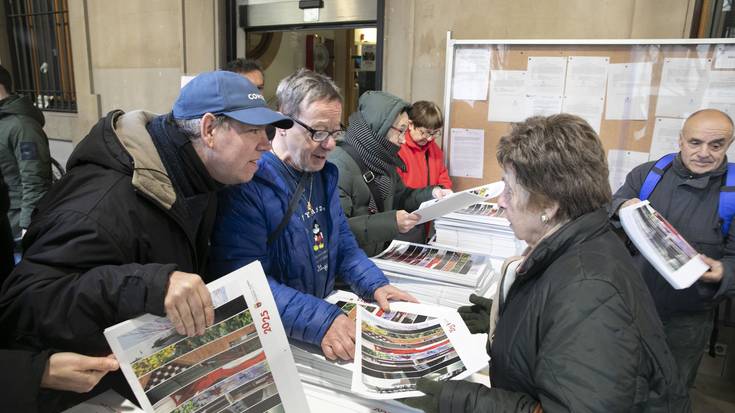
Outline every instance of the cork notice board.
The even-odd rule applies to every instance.
[[[444,104],[446,117],[443,146],[450,173],[467,170],[451,163],[461,158],[459,148],[453,158],[452,137],[465,129],[483,132],[482,177],[452,176],[456,191],[499,180],[502,172],[495,158],[495,151],[500,138],[510,130],[512,121],[489,119],[495,89],[491,80],[495,72],[495,82],[507,71],[523,71],[523,76],[531,73],[529,59],[554,57],[571,62],[576,57],[594,57],[609,64],[602,89],[599,116],[589,122],[597,129],[608,156],[612,186],[615,174],[622,176],[633,166],[654,157],[663,149],[674,152],[672,133],[691,112],[706,107],[714,107],[735,116],[735,41],[730,39],[589,41],[530,41],[452,40],[448,32]],[[638,94],[635,98],[639,114],[635,115],[619,109],[622,98],[614,96],[625,83],[611,80],[620,67],[641,69],[641,73],[649,72],[630,86],[631,93]],[[579,82],[574,80],[584,76],[584,70],[577,69],[566,76],[558,112],[552,112],[554,104],[537,113],[538,107],[525,103],[524,116],[565,112],[575,113],[569,96],[565,96],[568,86]],[[470,48],[488,58],[490,63],[470,64],[462,58]],[[464,92],[459,92],[458,76],[467,76],[468,71],[459,65],[470,65],[476,71],[469,87],[464,83]],[[483,96],[477,87],[476,78],[487,75],[488,92]],[[519,101],[533,99],[528,90],[519,88]],[[696,70],[686,71],[687,66],[696,66]],[[474,94],[474,99],[462,98]],[[572,67],[568,62],[565,71]]]

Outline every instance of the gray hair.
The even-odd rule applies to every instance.
[[[323,100],[330,101],[338,100],[342,103],[342,98],[338,86],[328,77],[307,69],[302,68],[280,81],[276,91],[276,96],[278,100],[279,111],[289,116],[298,117],[300,106],[303,102],[308,105],[314,102]]]
[[[558,215],[561,220],[573,219],[607,205],[611,199],[611,190],[608,180],[608,169],[604,149],[598,136],[585,120],[575,115],[563,113],[546,117],[538,116],[529,118],[522,122],[513,124],[512,129],[508,135],[502,137],[497,147],[497,160],[503,168],[512,167],[516,174],[518,183],[529,192],[528,206],[530,210],[540,210],[556,201],[559,205]]]
[[[179,131],[185,136],[191,140],[193,140],[201,138],[201,117],[197,118],[191,119],[174,119],[174,122]],[[229,127],[230,119],[224,115],[215,115],[214,127]]]

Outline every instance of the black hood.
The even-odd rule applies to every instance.
[[[125,112],[118,110],[109,113],[96,124],[85,137],[76,146],[69,158],[67,164],[67,170],[86,164],[95,164],[107,168],[119,171],[128,175],[133,175],[133,163],[132,158],[123,147],[118,138],[114,130],[115,122]]]

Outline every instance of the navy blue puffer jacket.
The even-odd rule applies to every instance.
[[[358,246],[348,224],[339,200],[337,167],[328,162],[314,179],[323,178],[328,200],[329,223],[326,233],[329,255],[328,277],[320,276],[315,269],[315,255],[311,248],[311,232],[305,228],[298,216],[302,212],[298,207],[288,224],[269,248],[267,244],[268,235],[280,224],[292,195],[292,189],[278,171],[277,158],[271,153],[266,153],[258,163],[259,169],[251,182],[227,188],[219,194],[218,212],[210,254],[210,270],[213,275],[223,275],[255,260],[260,261],[268,278],[287,335],[291,338],[318,345],[335,318],[341,313],[339,308],[322,300],[333,290],[336,277],[340,277],[361,297],[371,300],[375,290],[389,282]]]

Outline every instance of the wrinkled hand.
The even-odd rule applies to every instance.
[[[179,334],[189,336],[202,335],[207,327],[212,325],[214,318],[214,310],[210,294],[201,278],[196,274],[174,271],[170,277],[167,291],[164,301],[164,305],[167,317],[172,323]]]
[[[52,354],[48,360],[41,381],[41,387],[51,389],[81,393],[89,392],[94,388],[104,375],[111,371],[117,370],[119,366],[118,362],[112,355],[105,357],[91,357],[75,353],[65,352]],[[19,375],[23,372],[17,372]]]
[[[424,377],[417,382],[417,390],[418,390],[426,394],[426,396],[398,399],[403,403],[415,408],[422,410],[427,413],[439,413],[439,398],[443,384],[444,383]]]
[[[416,225],[420,218],[419,214],[409,213],[404,210],[397,210],[396,213],[396,219],[399,233],[405,233],[409,231]]]
[[[701,276],[700,279],[702,282],[711,283],[717,283],[721,281],[723,277],[724,272],[724,268],[722,262],[708,257],[704,255],[700,255],[702,261],[711,268]]]
[[[446,197],[454,193],[451,189],[445,189],[440,187],[436,187],[432,190],[432,194],[433,198],[437,199],[441,199]]]
[[[418,300],[410,294],[399,289],[389,284],[381,287],[375,290],[373,298],[385,313],[390,311],[389,300],[398,301],[404,301],[418,303]]]
[[[355,343],[355,322],[351,320],[346,316],[342,314],[335,318],[322,340],[321,347],[324,354],[329,360],[334,360],[338,358],[347,361],[354,359]]]
[[[489,329],[490,317],[491,309],[493,301],[475,294],[470,294],[469,301],[474,305],[459,307],[457,310],[472,334],[488,333]]]

